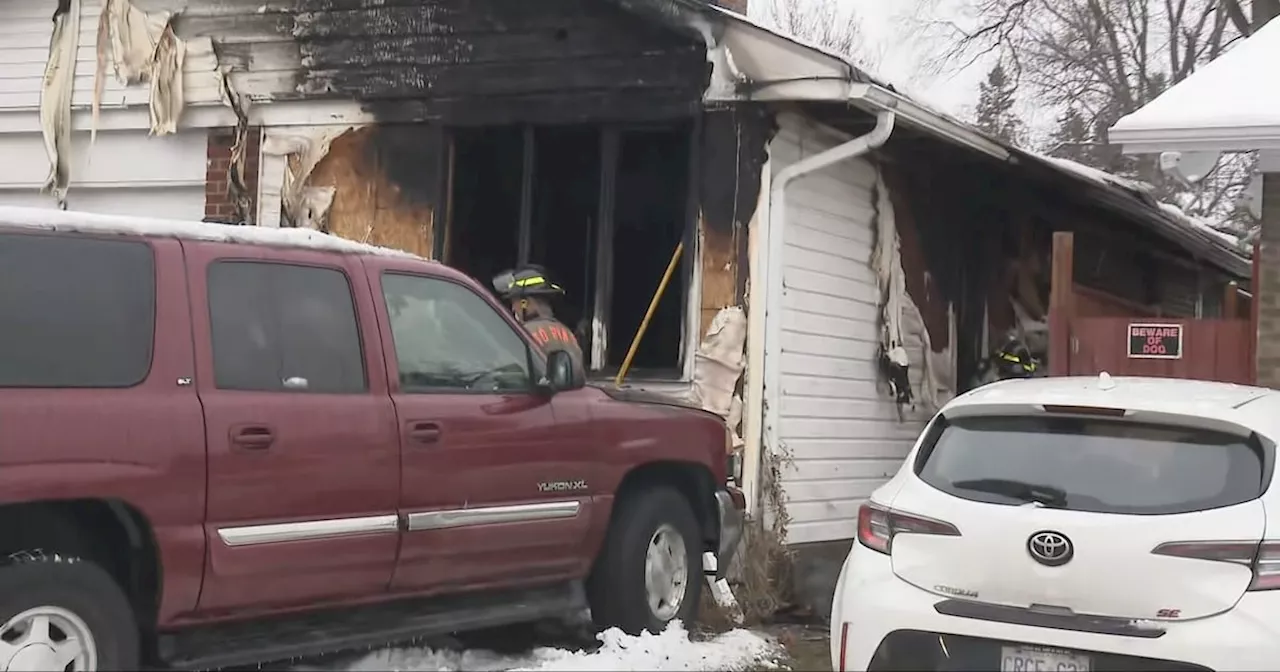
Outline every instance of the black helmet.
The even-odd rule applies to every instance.
[[[999,379],[1032,377],[1037,374],[1038,365],[1025,344],[1016,338],[1011,338],[996,352],[995,363]]]
[[[560,286],[550,281],[544,268],[537,265],[530,264],[513,270],[506,271],[494,277],[492,283],[495,290],[504,298],[508,300],[538,296],[549,296],[564,295],[564,290]]]

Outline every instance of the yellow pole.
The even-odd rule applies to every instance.
[[[662,278],[652,298],[646,313],[631,343],[626,356],[615,379],[615,385],[620,387],[630,367],[641,340],[675,269],[683,250],[683,240],[677,246]]]

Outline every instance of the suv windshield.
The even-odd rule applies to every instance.
[[[926,443],[916,464],[916,472],[927,484],[959,498],[1000,504],[1041,506],[1082,511],[1128,514],[1175,514],[1229,506],[1257,498],[1263,490],[1264,464],[1262,453],[1249,439],[1209,430],[1130,422],[1115,419],[1004,416],[943,420],[932,444]]]

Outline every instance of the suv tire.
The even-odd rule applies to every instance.
[[[670,621],[679,619],[687,625],[696,619],[701,591],[703,537],[688,501],[674,489],[663,487],[643,491],[626,497],[620,504],[588,582],[588,598],[595,623],[601,628],[618,627],[632,636],[646,630],[656,633],[665,629]]]
[[[3,645],[18,643],[28,636],[56,645],[72,637],[93,639],[91,647],[80,647],[83,656],[71,670],[139,670],[139,636],[133,611],[126,596],[112,577],[97,564],[74,558],[31,551],[12,555],[0,569],[0,668],[10,665],[15,648]],[[47,636],[31,632],[31,624],[42,617],[49,624]],[[25,649],[27,655],[37,655],[43,651],[38,646]],[[55,663],[50,669],[64,669]]]

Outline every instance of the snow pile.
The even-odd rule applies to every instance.
[[[1139,192],[1148,192],[1153,188],[1146,183],[1128,179],[1117,175],[1070,160],[1036,153],[1028,152],[1033,154],[1038,158],[1065,170],[1076,174],[1096,182],[1104,183]]]
[[[1166,203],[1159,203],[1160,207],[1163,211],[1185,223],[1190,227],[1204,232],[1214,237],[1226,245],[1239,252],[1248,256],[1252,254],[1252,248],[1242,245],[1240,238],[1227,232],[1215,228],[1203,220],[1188,215],[1180,208],[1174,205]]]
[[[598,672],[632,670],[676,671],[691,670],[723,671],[781,667],[776,662],[783,656],[780,647],[768,638],[745,629],[736,629],[706,641],[692,641],[683,626],[676,621],[660,634],[627,635],[615,628],[598,635],[601,646],[591,652],[549,648],[538,648],[525,655],[511,656],[480,650],[455,651],[410,647],[401,647],[379,650],[339,669],[355,672],[392,671],[400,672],[511,671],[591,671]],[[311,666],[300,666],[294,670],[319,669]]]
[[[543,658],[539,664],[520,669],[546,671],[701,670],[742,670],[754,665],[774,663],[778,651],[773,643],[757,634],[743,629],[736,629],[720,635],[709,641],[692,641],[680,623],[674,622],[660,635],[645,633],[637,637],[629,636],[616,629],[611,629],[597,636],[603,645],[595,652],[581,653],[561,650],[545,649],[534,652]]]
[[[361,243],[310,229],[294,228],[279,228],[168,220],[144,217],[97,214],[93,213],[0,205],[0,227],[58,231],[69,231],[94,234],[149,236],[193,240],[303,248],[348,254],[367,254],[421,260],[408,252]]]

